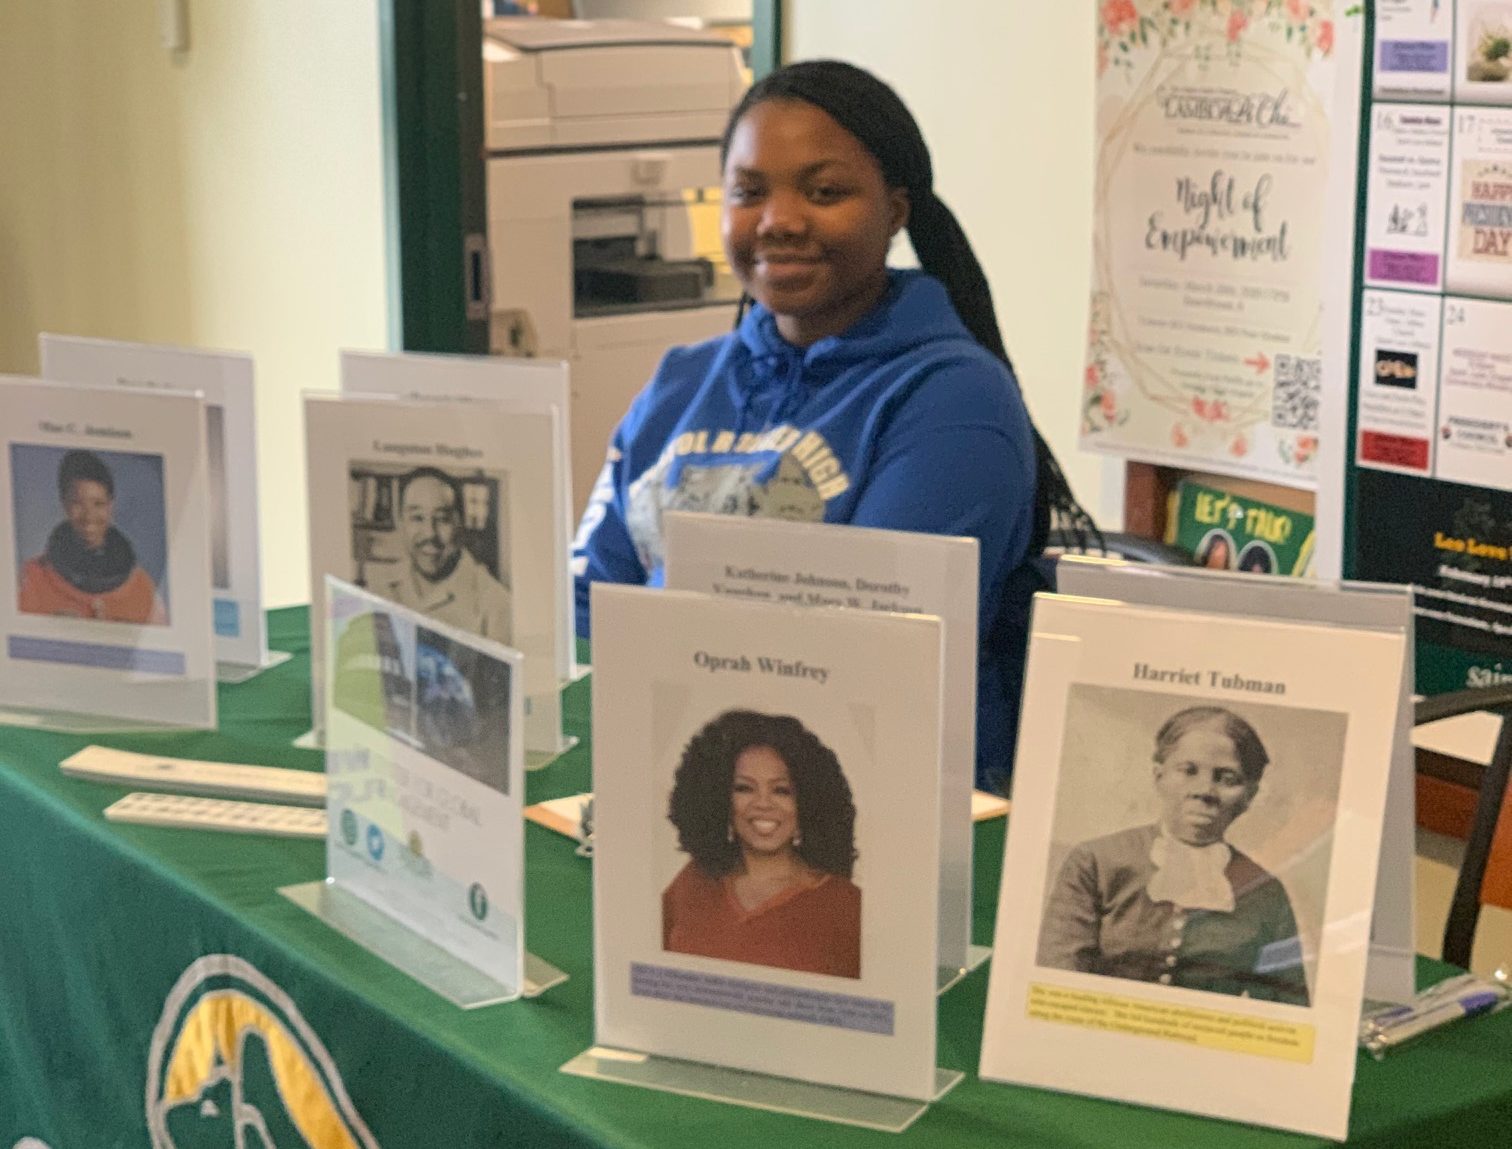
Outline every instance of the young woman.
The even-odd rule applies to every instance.
[[[1040,553],[1053,516],[1074,527],[1091,526],[1026,412],[997,328],[986,279],[955,218],[933,191],[931,159],[917,125],[897,95],[877,78],[844,62],[818,61],[789,65],[754,85],[733,114],[723,140],[723,241],[750,305],[731,335],[670,352],[618,427],[573,547],[579,634],[589,634],[588,585],[595,580],[660,585],[662,578],[661,516],[665,510],[692,510],[975,536],[981,543],[978,784],[1000,789],[1011,772],[1029,597],[1042,584],[1030,561]],[[906,229],[923,271],[890,270],[885,263],[894,236]]]
[[[720,714],[688,741],[677,770],[668,810],[682,848],[691,858],[663,893],[663,948],[669,951],[849,978],[861,977],[861,890],[853,883],[855,806],[836,754],[794,717],[739,710]]]

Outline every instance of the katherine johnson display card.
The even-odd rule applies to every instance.
[[[214,727],[216,718],[211,617],[210,541],[203,404],[198,396],[67,385],[0,376],[0,658],[0,705],[172,726]]]
[[[972,882],[971,795],[975,776],[978,627],[978,543],[976,539],[758,518],[677,513],[664,516],[667,587],[762,601],[904,613],[929,613],[941,618],[944,634],[945,762],[942,781],[941,870],[939,965],[955,971],[970,966]]]
[[[1405,639],[1402,634],[1169,612],[1097,600],[1037,595],[980,1073],[989,1078],[1181,1110],[1341,1139],[1346,1135],[1384,806]]]
[[[596,1042],[600,1045],[927,1101],[936,1093],[936,922],[938,893],[942,635],[937,617],[776,606],[687,593],[594,584],[595,957]]]
[[[250,356],[45,334],[39,337],[42,372],[48,378],[77,383],[200,392],[204,395],[211,526],[211,561],[217,658],[241,666],[262,666],[268,654],[260,585],[259,523],[253,362]]]
[[[526,696],[557,691],[554,656],[557,527],[553,520],[553,428],[550,414],[526,414],[483,403],[413,402],[387,397],[309,396],[304,400],[310,490],[312,679],[318,720],[324,675],[324,577],[332,575],[464,632],[520,650],[525,657],[523,679]],[[526,717],[526,749],[531,749],[530,719]]]

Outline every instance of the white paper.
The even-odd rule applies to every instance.
[[[1426,100],[1448,98],[1451,86],[1451,58],[1454,0],[1375,0],[1376,52],[1374,72],[1374,90],[1377,97],[1403,96]]]
[[[210,540],[203,405],[195,396],[117,388],[86,387],[0,376],[0,422],[5,446],[0,468],[0,706],[213,729],[216,719],[215,672],[211,626]],[[79,465],[100,479],[80,478]]]
[[[305,401],[311,528],[311,659],[318,722],[323,675],[323,579],[328,575],[346,579],[386,598],[416,606],[442,622],[516,648],[524,654],[523,684],[527,697],[558,697],[556,663],[558,574],[553,415],[524,413],[485,403],[414,402],[384,397],[309,395]],[[459,491],[448,498],[443,484],[431,478],[416,495],[413,522],[406,520],[401,490],[419,467],[440,469]],[[526,749],[556,749],[561,730],[542,729],[526,710]],[[449,505],[450,523],[437,533],[438,513]]]
[[[1505,0],[1451,0],[1456,14],[1454,98],[1459,103],[1512,104],[1512,57],[1500,42],[1512,37],[1512,4]]]
[[[972,861],[971,795],[975,776],[978,633],[979,544],[977,540],[833,525],[675,513],[663,516],[666,587],[758,601],[936,615],[944,625],[945,742],[941,802],[939,965],[960,970],[970,965]]]
[[[244,666],[261,666],[267,657],[266,625],[261,595],[254,369],[251,356],[47,334],[39,336],[42,375],[46,378],[84,384],[156,388],[203,395],[205,404],[214,620],[217,660]]]
[[[574,525],[570,444],[570,392],[568,363],[555,360],[408,353],[396,355],[343,351],[341,357],[341,385],[344,392],[393,395],[413,399],[485,400],[504,409],[543,414],[555,411],[554,497],[560,502],[559,537],[551,553],[559,558],[556,647],[557,681],[568,682],[575,665],[575,607],[573,581],[568,561]]]
[[[326,638],[332,653],[324,690],[328,796],[327,868],[330,880],[509,988],[523,985],[524,938],[523,751],[519,652],[439,624],[332,578],[327,583]]]
[[[596,1044],[928,1101],[935,1091],[936,936],[929,924],[937,918],[941,739],[941,623],[932,617],[786,607],[671,591],[594,584],[595,954]],[[742,880],[768,861],[795,866],[798,884],[752,891],[765,906],[745,920]],[[691,836],[700,857],[721,857],[738,868],[725,879],[709,876],[678,844]],[[747,805],[746,794],[769,784],[790,787],[787,802]],[[748,739],[752,732],[787,745],[787,757]],[[847,832],[845,792],[854,811],[854,840]],[[856,861],[847,879],[841,860],[853,847]],[[668,814],[683,809],[680,832]]]
[[[1438,479],[1512,492],[1512,303],[1448,298],[1444,302],[1443,340],[1438,409],[1439,435],[1437,473]],[[1508,189],[1512,196],[1512,165],[1508,165]],[[1507,207],[1512,213],[1512,197]]]
[[[1453,154],[1447,249],[1446,289],[1452,292],[1512,299],[1512,109],[1459,107],[1454,112]]]
[[[1344,1139],[1347,1127],[1384,804],[1393,726],[1379,717],[1394,710],[1401,681],[1404,636],[1142,609],[1103,601],[1037,596],[1019,755],[980,1070],[987,1077]],[[1251,727],[1270,758],[1255,789],[1227,780],[1193,798],[1183,779],[1228,757],[1227,774],[1241,778],[1236,735],[1217,736],[1215,717],[1182,713],[1204,706],[1221,707]],[[1201,880],[1209,853],[1194,859],[1173,846],[1157,854],[1158,826],[1173,818],[1218,834],[1217,889]],[[1186,731],[1155,770],[1155,734],[1171,719]],[[1225,892],[1234,898],[1233,910],[1170,910]],[[1069,914],[1083,899],[1094,917],[1071,929]],[[1087,948],[1070,949],[1085,924],[1097,930]],[[1195,734],[1233,748],[1222,752],[1188,741]],[[1158,877],[1176,891],[1152,897]]]
[[[1422,291],[1439,291],[1443,284],[1443,260],[1450,158],[1451,109],[1439,105],[1376,104],[1372,109],[1367,208],[1365,277],[1366,284]]]
[[[1363,293],[1357,407],[1356,461],[1359,466],[1424,476],[1433,474],[1442,303],[1440,297],[1401,292],[1367,290]]]

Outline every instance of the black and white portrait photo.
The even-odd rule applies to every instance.
[[[514,639],[508,553],[507,476],[498,473],[430,466],[407,467],[386,462],[353,462],[349,467],[352,543],[351,581],[380,596],[472,634],[510,645]]]
[[[1334,712],[1080,684],[1070,689],[1052,836],[1052,851],[1036,960],[1038,966],[1303,1006],[1310,1004],[1324,916],[1330,850],[1345,743],[1346,715]]]

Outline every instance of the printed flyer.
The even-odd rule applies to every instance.
[[[1360,360],[1357,396],[1357,460],[1359,465],[1420,475],[1431,474],[1433,465],[1434,427],[1443,301],[1437,296],[1368,290],[1364,293],[1360,331]]]
[[[1346,28],[1330,0],[1270,0],[1243,5],[1213,0],[1112,0],[1099,11],[1093,289],[1080,442],[1091,450],[1304,487],[1314,486],[1321,387],[1321,330],[1326,260],[1346,257],[1348,237],[1331,235],[1324,225],[1329,186],[1336,39],[1359,34],[1357,17]]]
[[[1425,100],[1447,100],[1451,90],[1451,44],[1453,33],[1453,0],[1377,0],[1375,7],[1376,51],[1375,55],[1374,90],[1377,98],[1395,96]]]
[[[1512,67],[1512,3],[1507,0],[1384,0],[1376,8],[1376,98],[1361,124],[1368,129],[1366,244],[1357,280],[1360,295],[1352,387],[1354,468],[1349,472],[1345,573],[1351,577],[1411,584],[1416,593],[1418,690],[1428,693],[1492,684],[1512,677],[1512,372],[1512,107]]]
[[[1446,301],[1445,310],[1439,404],[1440,441],[1437,474],[1440,479],[1512,492],[1512,304],[1470,299]]]
[[[1368,197],[1366,282],[1371,285],[1434,291],[1443,289],[1443,247],[1451,128],[1449,110],[1441,106],[1380,104],[1374,108],[1369,161],[1371,176]]]
[[[1454,73],[1454,94],[1456,101],[1464,103],[1512,104],[1512,4],[1505,0],[1447,0],[1445,7],[1452,3],[1456,13],[1456,65]]]
[[[1314,544],[1314,521],[1313,516],[1186,479],[1171,493],[1166,542],[1187,551],[1205,569],[1294,576],[1310,575]]]
[[[1455,112],[1453,179],[1450,202],[1447,284],[1450,291],[1512,299],[1512,109],[1460,109]]]

